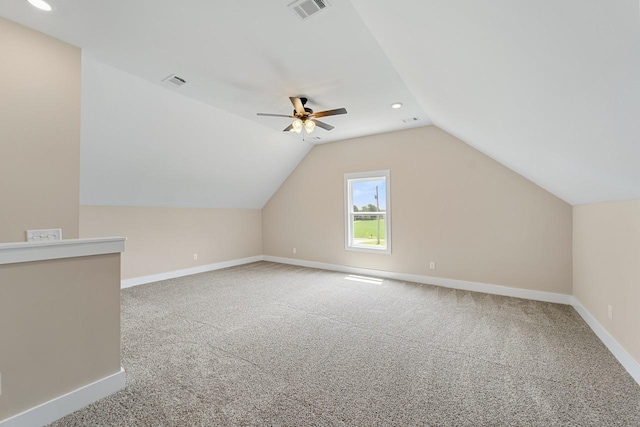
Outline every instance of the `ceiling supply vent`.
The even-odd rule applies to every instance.
[[[162,82],[169,84],[170,86],[179,87],[186,83],[186,80],[174,74],[171,74],[162,80]]]
[[[325,0],[297,0],[287,5],[302,21],[312,16],[317,14],[331,5]]]
[[[403,119],[402,122],[405,123],[413,123],[419,121],[419,118],[417,117],[410,117],[412,118]]]

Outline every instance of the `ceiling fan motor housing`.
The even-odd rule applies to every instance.
[[[293,115],[297,117],[306,116],[312,114],[313,114],[313,110],[311,108],[305,107],[306,104],[308,100],[308,98],[304,97],[300,97],[298,98],[303,106],[304,109],[307,114],[303,115],[302,114],[298,114],[294,108],[293,113]]]

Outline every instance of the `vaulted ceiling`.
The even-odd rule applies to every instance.
[[[407,85],[435,124],[572,204],[640,198],[640,13],[638,0],[541,0],[537,1],[511,0],[432,0],[412,1],[351,0],[354,5]]]
[[[572,204],[640,198],[640,13],[638,0],[595,1],[429,0],[328,0],[329,8],[303,21],[286,6],[292,1],[121,0],[99,1],[49,0],[55,9],[48,14],[32,8],[25,0],[2,0],[0,15],[83,48],[83,119],[81,195],[82,203],[218,207],[261,207],[314,144],[431,124],[437,125]],[[256,116],[256,112],[291,113],[289,96],[307,95],[310,107],[316,110],[346,107],[350,114],[325,119],[337,128],[330,132],[318,129],[303,142],[300,135],[282,132],[289,120]],[[161,81],[174,73],[188,82],[177,89]],[[399,111],[389,108],[394,101],[405,104]]]

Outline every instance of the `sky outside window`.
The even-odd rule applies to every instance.
[[[377,202],[375,198],[376,190],[376,186],[378,186],[380,212],[386,210],[386,184],[384,179],[379,179],[381,180],[359,181],[353,182],[352,187],[352,192],[353,204],[357,206],[359,209],[370,204],[376,206]]]

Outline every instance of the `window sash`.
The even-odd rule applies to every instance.
[[[391,254],[391,222],[390,207],[391,203],[390,198],[390,174],[388,170],[380,171],[349,174],[345,174],[345,218],[346,222],[345,227],[345,249],[378,253]],[[376,212],[358,211],[353,211],[353,186],[355,182],[383,181],[386,189],[386,204],[379,207],[384,210]],[[381,234],[384,234],[384,245],[373,245],[356,242],[357,237],[354,237],[356,216],[381,217],[385,220],[384,227],[381,227]],[[375,219],[370,220],[375,222]]]
[[[387,212],[386,211],[372,212],[354,212],[356,211],[349,213],[353,216],[354,215],[374,216],[382,216],[387,214]]]

